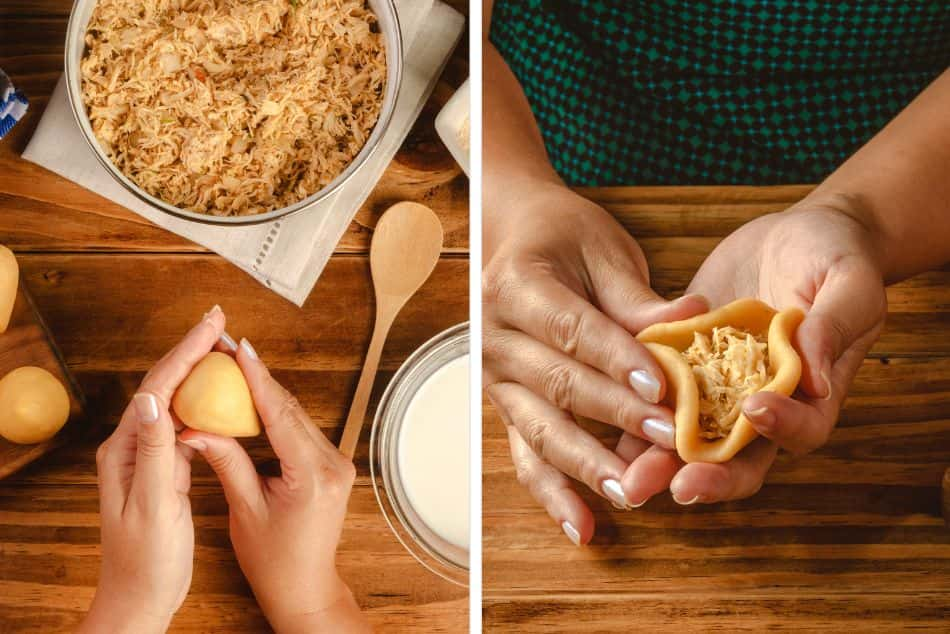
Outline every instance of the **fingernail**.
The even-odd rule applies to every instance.
[[[826,394],[823,400],[830,400],[832,396],[832,385],[830,379],[830,369],[828,364],[826,363],[822,368],[820,372],[820,377],[824,380],[826,388]]]
[[[602,484],[602,491],[615,506],[619,509],[625,510],[628,505],[623,492],[622,487],[619,481],[614,479],[605,479]]]
[[[684,506],[691,505],[695,503],[699,500],[700,496],[696,495],[695,497],[688,501],[683,501],[679,500],[675,494],[673,494],[673,498],[676,503]]]
[[[628,504],[628,507],[632,509],[641,507],[650,499],[648,498],[645,499],[638,503],[632,503]]]
[[[674,430],[673,425],[668,422],[661,419],[653,418],[644,419],[641,427],[643,435],[656,444],[668,449],[672,449],[675,445]]]
[[[240,346],[250,358],[258,361],[259,357],[256,351],[247,339],[241,339]]]
[[[708,305],[709,303],[708,299],[704,295],[696,293],[692,293],[690,294],[684,295],[673,302],[676,304],[681,304],[692,299],[693,300],[697,299],[701,300]]]
[[[154,395],[147,393],[140,393],[133,396],[133,403],[136,412],[141,422],[148,424],[153,424],[159,420],[159,409],[157,400]]]
[[[756,428],[767,431],[771,429],[774,425],[776,420],[774,413],[770,411],[767,407],[760,407],[760,408],[749,410],[744,410],[744,412]]]
[[[221,335],[220,340],[230,351],[235,352],[237,351],[237,344],[233,338],[226,332]]]
[[[214,315],[223,311],[220,306],[216,304],[212,308],[211,310],[206,313],[202,318],[206,320],[210,318]]]
[[[207,449],[207,445],[204,441],[197,439],[188,439],[179,441],[186,445],[199,452],[203,452]]]
[[[564,521],[561,525],[563,531],[570,540],[575,546],[580,546],[580,535],[576,528],[568,521]]]
[[[631,386],[643,399],[652,404],[658,403],[660,396],[660,383],[653,375],[646,371],[642,370],[635,370],[630,372],[629,377],[629,382]]]

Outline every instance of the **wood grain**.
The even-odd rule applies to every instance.
[[[80,434],[84,410],[81,393],[22,282],[18,289],[8,329],[0,335],[0,379],[16,369],[26,366],[35,366],[45,369],[58,379],[66,389],[70,399],[70,415],[68,421],[56,436],[45,442],[29,445],[15,444],[0,437],[0,480]]]
[[[459,46],[407,140],[346,233],[303,310],[284,301],[223,260],[95,195],[19,158],[62,70],[62,48],[71,0],[0,0],[0,65],[31,98],[31,112],[0,145],[0,241],[16,251],[24,277],[87,398],[90,423],[97,424],[92,434],[57,449],[0,483],[0,633],[71,632],[88,607],[98,577],[99,533],[94,454],[146,372],[212,304],[224,306],[232,335],[249,337],[283,384],[294,393],[331,440],[337,441],[372,327],[373,296],[366,253],[380,213],[399,200],[421,201],[436,210],[446,232],[444,255],[433,276],[395,322],[371,405],[399,365],[419,344],[451,325],[467,320],[468,182],[434,132],[434,117],[468,75],[467,37]],[[379,631],[464,632],[468,617],[467,591],[439,579],[417,564],[391,533],[379,511],[368,477],[366,435],[356,454],[359,475],[351,500],[339,556],[341,571]],[[191,592],[172,624],[172,632],[261,632],[269,629],[236,563],[228,539],[226,505],[215,476],[200,459],[194,463],[193,501],[196,530],[196,561]],[[274,454],[260,438],[245,443],[261,468],[273,468]],[[451,0],[450,4],[467,13],[466,0]]]
[[[862,366],[828,445],[812,455],[795,459],[781,454],[763,489],[751,499],[719,505],[680,507],[666,494],[657,496],[640,509],[619,513],[601,498],[577,488],[595,511],[598,529],[592,545],[575,549],[525,490],[517,483],[502,422],[486,407],[483,454],[483,529],[484,619],[487,631],[663,631],[674,625],[677,632],[837,631],[847,628],[862,632],[950,629],[950,533],[942,517],[941,483],[950,458],[950,281],[950,267],[920,275],[888,289],[889,313],[885,332]],[[707,254],[731,231],[759,215],[787,208],[811,190],[808,186],[760,188],[732,187],[582,189],[582,193],[609,209],[645,249],[655,287],[668,298],[680,295]],[[616,443],[617,431],[602,425],[593,430],[607,444]]]

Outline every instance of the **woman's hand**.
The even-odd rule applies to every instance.
[[[245,375],[268,438],[280,462],[281,477],[260,477],[247,453],[236,440],[188,429],[181,434],[181,441],[201,453],[220,479],[229,507],[230,536],[240,565],[270,623],[276,632],[365,631],[369,629],[350,591],[337,573],[335,557],[356,467],[330,443],[292,395],[276,383],[247,340],[242,340],[235,357]]]
[[[877,255],[883,252],[878,237],[854,198],[811,196],[784,212],[761,217],[745,225],[724,240],[704,262],[687,291],[705,295],[715,307],[743,297],[756,297],[778,309],[797,307],[807,312],[793,342],[803,361],[802,379],[794,398],[765,392],[748,397],[742,409],[761,437],[728,462],[721,464],[696,463],[683,466],[671,479],[670,490],[679,504],[708,503],[749,497],[758,491],[780,447],[800,456],[824,445],[832,431],[847,391],[864,358],[882,330],[887,310],[882,268]],[[627,450],[617,450],[633,462],[624,477],[626,495],[637,495],[638,482],[651,467],[638,458],[638,442],[627,439]]]
[[[194,367],[215,345],[224,334],[225,316],[217,306],[194,329],[147,374],[112,436],[96,452],[100,498],[102,561],[99,582],[90,611],[80,628],[79,632],[164,632],[186,596],[191,582],[193,565],[194,531],[188,494],[191,479],[190,466],[193,450],[176,443],[174,419],[168,408],[172,395]]]
[[[575,543],[587,543],[594,533],[594,516],[567,478],[579,480],[620,507],[636,506],[643,500],[624,496],[619,484],[627,463],[576,423],[575,414],[608,423],[661,447],[672,448],[674,438],[671,410],[658,405],[665,391],[663,372],[634,335],[652,322],[683,319],[706,310],[703,298],[687,297],[671,303],[656,295],[650,288],[646,261],[636,242],[605,210],[560,185],[539,183],[503,212],[495,210],[484,270],[484,358],[486,391],[507,426],[512,455],[520,480]],[[669,480],[647,479],[646,484],[664,491]]]

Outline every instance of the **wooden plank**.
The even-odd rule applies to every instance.
[[[72,369],[79,371],[147,371],[213,304],[220,304],[229,317],[228,330],[234,337],[247,337],[274,368],[359,369],[371,333],[374,301],[366,256],[333,257],[303,309],[286,302],[219,257],[207,255],[56,255],[38,254],[19,256],[24,277]],[[468,261],[464,258],[442,258],[432,276],[398,316],[384,352],[382,368],[393,369],[426,339],[468,318]]]
[[[18,631],[18,620],[26,631],[69,631],[84,614],[97,582],[99,562],[98,494],[94,484],[61,486],[0,487],[0,538],[5,554],[0,560],[0,615],[6,631]],[[352,496],[338,557],[341,572],[376,625],[396,629],[420,622],[432,626],[438,631],[457,631],[465,619],[467,590],[441,580],[420,566],[393,536],[379,512],[371,487],[357,486]],[[189,596],[174,622],[172,631],[206,631],[210,624],[225,631],[266,631],[262,616],[235,559],[228,538],[226,504],[218,483],[196,484],[190,493],[196,529],[195,571]],[[55,610],[56,619],[48,623],[54,630],[41,627],[49,609]],[[94,457],[95,444],[85,446],[85,464]]]
[[[910,595],[893,592],[866,596],[816,593],[812,595],[790,597],[781,593],[743,592],[725,596],[711,596],[687,591],[675,596],[657,593],[619,593],[580,599],[573,596],[529,596],[503,600],[485,601],[485,620],[493,624],[492,631],[556,631],[560,632],[627,631],[633,622],[641,631],[662,631],[675,622],[675,632],[750,632],[779,631],[818,632],[850,628],[859,632],[872,632],[933,629],[943,630],[949,617],[945,594],[938,592]]]
[[[50,334],[35,307],[23,283],[17,288],[17,295],[8,328],[0,337],[0,379],[16,369],[26,366],[36,366],[48,371],[60,381],[67,390],[70,400],[70,412],[69,419],[60,432],[50,440],[30,445],[15,444],[0,437],[0,479],[6,477],[79,435],[84,417],[84,403],[79,387],[68,370]]]

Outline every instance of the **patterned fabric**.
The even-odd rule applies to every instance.
[[[572,185],[693,184],[767,184],[819,182],[866,142],[950,64],[950,1],[902,2],[839,0],[496,0],[490,37],[522,84],[536,116],[555,169]]]
[[[28,107],[28,102],[25,96],[21,92],[16,91],[8,77],[0,69],[0,138],[1,140],[25,114]]]

